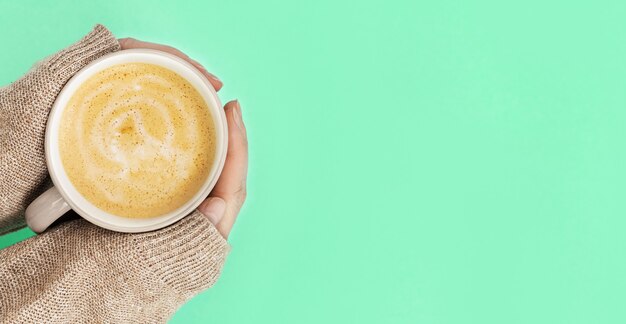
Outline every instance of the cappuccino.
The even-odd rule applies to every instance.
[[[111,214],[132,218],[146,218],[160,216],[175,210],[191,199],[206,181],[215,158],[216,142],[215,126],[208,106],[201,94],[185,79],[173,71],[157,65],[142,63],[126,63],[106,68],[87,79],[71,97],[62,115],[59,132],[59,150],[63,168],[73,185],[81,195],[98,208]]]

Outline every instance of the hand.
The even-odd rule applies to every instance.
[[[240,210],[246,198],[246,185],[248,162],[248,146],[246,129],[242,119],[240,104],[235,100],[227,103],[224,108],[226,113],[229,135],[227,156],[222,173],[215,187],[207,199],[202,202],[197,209],[213,223],[224,238],[228,237]],[[199,69],[208,79],[217,91],[222,88],[223,84],[217,77],[210,73],[199,63],[177,49],[170,46],[140,41],[132,38],[119,39],[121,49],[142,48],[155,49],[170,53],[185,59]]]
[[[237,100],[226,103],[225,108],[229,135],[227,155],[224,167],[218,182],[209,196],[198,208],[201,213],[205,215],[211,220],[223,237],[227,239],[239,212],[247,196],[246,186],[248,163],[248,148],[247,133],[242,119],[240,103]]]

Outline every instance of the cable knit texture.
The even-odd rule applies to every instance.
[[[213,225],[197,210],[177,223],[159,231],[137,234],[117,233],[100,228],[82,219],[66,222],[43,233],[0,251],[0,323],[108,322],[113,323],[145,323],[164,322],[187,300],[216,282],[230,247]],[[44,158],[44,139],[47,116],[56,96],[69,78],[91,61],[108,53],[120,50],[117,40],[103,25],[96,25],[94,29],[78,42],[38,63],[25,76],[8,86],[0,89],[0,235],[24,227],[24,212],[28,204],[51,185]]]

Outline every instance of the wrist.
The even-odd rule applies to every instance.
[[[190,297],[212,286],[218,279],[231,247],[210,221],[197,210],[180,221],[157,231],[133,235],[132,239],[148,268],[152,270],[155,276],[179,295]]]
[[[118,41],[112,33],[104,25],[97,24],[90,32],[77,42],[55,54],[48,59],[47,63],[49,71],[53,73],[63,84],[76,73],[86,65],[92,61],[106,54],[120,50],[120,46]]]

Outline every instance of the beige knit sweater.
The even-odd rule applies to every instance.
[[[143,323],[164,322],[188,299],[214,284],[219,275],[229,249],[228,244],[206,217],[196,211],[184,219],[166,229],[140,234],[124,234],[101,229],[81,219],[65,222],[43,233],[0,251],[0,323],[90,322],[103,323]],[[38,63],[23,77],[7,87],[0,88],[0,235],[24,227],[24,210],[32,199],[51,186],[44,159],[44,135],[47,116],[57,94],[69,78],[89,62],[103,55],[120,49],[116,38],[103,26],[97,25],[89,34],[73,45]]]

